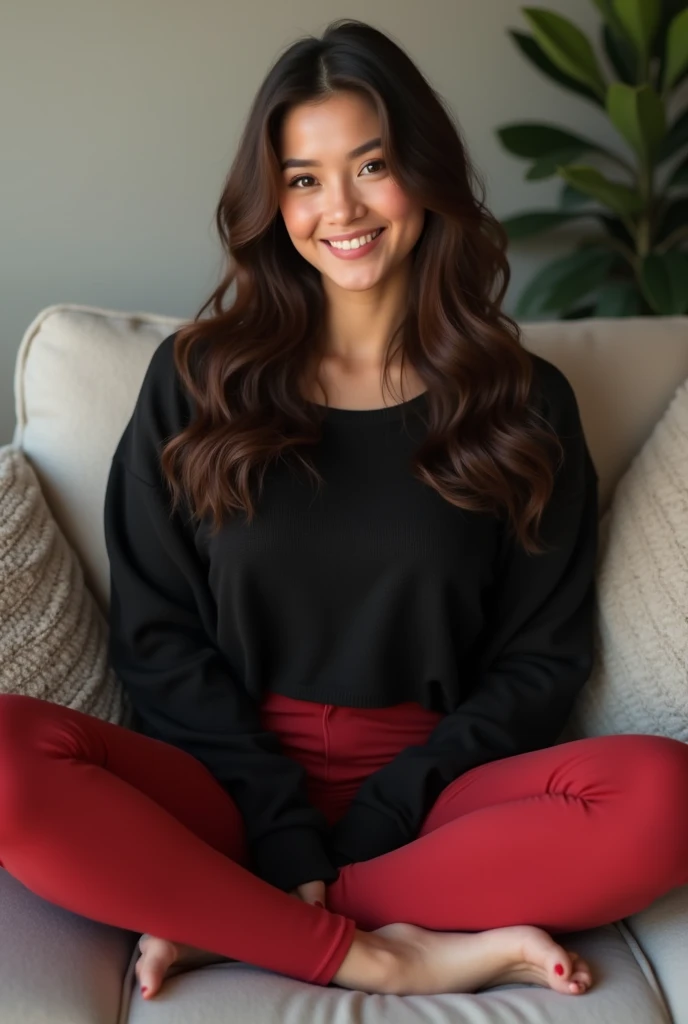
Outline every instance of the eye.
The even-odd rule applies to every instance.
[[[299,175],[290,181],[288,187],[291,188],[297,187],[298,182],[309,179],[312,180],[316,180],[310,175]],[[385,161],[380,158],[375,160],[369,161],[364,165],[364,169],[376,165],[380,165],[385,166]],[[374,170],[372,173],[376,173]]]
[[[295,186],[297,182],[306,179],[313,177],[309,175],[301,175],[289,181],[289,187],[291,188]]]
[[[376,160],[370,161],[368,163],[363,166],[368,167],[378,164],[382,164],[380,165],[385,166],[385,161],[381,158]]]

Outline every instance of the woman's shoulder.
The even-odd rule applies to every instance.
[[[191,409],[191,399],[178,372],[175,361],[175,342],[178,332],[174,332],[162,340],[153,353],[143,378],[136,404],[135,411],[142,419],[149,421],[149,425],[154,428],[168,430],[180,430],[186,425]]]
[[[118,444],[114,457],[125,463],[130,470],[143,481],[153,483],[158,477],[158,462],[159,454],[166,441],[183,430],[188,423],[191,415],[191,402],[177,371],[174,359],[174,344],[177,331],[162,340],[153,353],[143,377],[132,413]]]
[[[568,377],[559,366],[537,353],[530,352],[533,368],[533,388],[539,411],[546,416],[554,427],[567,429],[580,423],[580,413],[576,393]]]

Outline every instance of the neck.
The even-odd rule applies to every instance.
[[[393,335],[402,322],[406,307],[411,265],[407,259],[394,272],[373,288],[362,291],[341,288],[323,276],[323,285],[327,301],[324,335],[321,357],[348,372],[376,372],[383,366],[387,350]]]

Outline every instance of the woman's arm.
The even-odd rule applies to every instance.
[[[548,416],[565,449],[565,460],[556,477],[554,490],[542,519],[542,539],[554,549],[539,555],[527,555],[503,535],[489,615],[490,636],[473,664],[474,675],[468,696],[438,724],[425,744],[408,748],[364,781],[345,816],[333,827],[334,861],[338,865],[370,859],[415,839],[424,819],[442,790],[463,773],[484,763],[552,745],[557,740],[592,669],[595,579],[598,537],[598,477],[584,437],[574,392],[562,373],[550,369]]]
[[[334,881],[337,875],[324,846],[328,825],[322,813],[308,803],[303,770],[297,762],[280,753],[278,736],[262,728],[256,702],[248,695],[211,639],[215,627],[216,609],[193,538],[179,514],[170,514],[170,497],[162,483],[153,478],[160,438],[171,431],[172,403],[178,401],[178,393],[170,391],[170,340],[155,353],[133,414],[112,461],[105,502],[104,522],[111,577],[109,653],[113,668],[129,694],[143,732],[181,748],[202,762],[236,802],[244,819],[253,871],[285,892],[312,880]]]

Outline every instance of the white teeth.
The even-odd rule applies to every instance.
[[[378,229],[372,233],[353,239],[342,241],[330,241],[330,245],[335,248],[344,250],[355,249],[366,243],[371,241],[379,235],[382,229]]]

